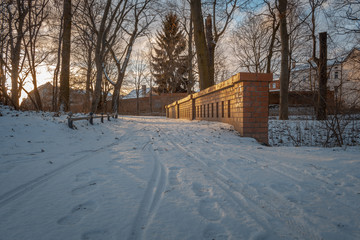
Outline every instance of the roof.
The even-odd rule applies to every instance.
[[[136,91],[136,89],[133,89],[131,92],[126,95],[121,98],[123,99],[132,99],[137,98]],[[142,93],[142,89],[139,89],[139,97],[143,97]],[[146,93],[147,95],[150,91],[150,88],[146,88]]]
[[[328,59],[327,62],[327,66],[330,67],[334,66],[335,65],[340,64],[347,61],[351,56],[357,52],[360,52],[360,49],[358,48],[353,48],[351,51],[346,54],[343,55],[332,59]],[[294,68],[293,67],[292,71],[299,71],[309,69],[309,63],[305,63],[298,65]]]

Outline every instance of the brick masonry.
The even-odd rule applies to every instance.
[[[193,120],[203,120],[224,122],[233,125],[235,129],[239,132],[241,136],[254,138],[258,141],[264,143],[268,143],[268,119],[269,83],[273,78],[272,73],[268,74],[264,73],[238,73],[229,79],[195,94],[191,94],[186,97],[166,106],[166,116],[169,118],[177,118]]]
[[[121,99],[119,102],[119,106],[118,113],[121,115],[137,115],[137,101],[139,101],[139,115],[154,115],[165,116],[166,112],[165,111],[165,106],[175,101],[183,98],[188,95],[185,93],[173,93],[171,94],[163,94],[159,96],[152,96],[152,104],[150,104],[150,97],[145,97],[137,99],[136,98],[132,99]],[[107,110],[109,112],[111,112],[111,102],[108,103]]]

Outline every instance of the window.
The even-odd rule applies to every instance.
[[[228,100],[228,117],[229,119],[231,115],[230,114],[230,100]]]
[[[339,73],[340,72],[336,71],[334,73],[334,79],[338,79],[339,77]]]
[[[219,105],[217,101],[216,104],[216,118],[220,117],[219,116],[218,112],[219,108],[218,110]]]
[[[273,89],[276,89],[276,83],[273,83],[272,86]]]
[[[215,104],[211,103],[211,116],[213,119],[214,115],[214,105]]]
[[[221,102],[222,114],[222,118],[224,118],[224,101]]]

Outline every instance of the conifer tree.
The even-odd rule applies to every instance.
[[[188,72],[187,71],[188,57],[185,53],[186,47],[186,39],[183,32],[180,28],[179,20],[176,14],[171,12],[166,15],[163,21],[161,31],[158,31],[156,37],[156,43],[157,47],[155,47],[152,56],[151,55],[152,61],[151,66],[152,70],[152,74],[158,87],[157,89],[158,93],[164,93],[187,92]]]

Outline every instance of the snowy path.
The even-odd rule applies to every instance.
[[[259,145],[252,139],[239,137],[228,125],[219,123],[175,120],[155,117],[123,117],[116,121],[93,126],[77,122],[78,130],[67,129],[63,119],[52,119],[50,115],[29,114],[12,117],[10,113],[0,118],[0,214],[0,240],[41,239],[218,239],[360,239],[360,148],[336,149],[308,148],[270,148]]]

